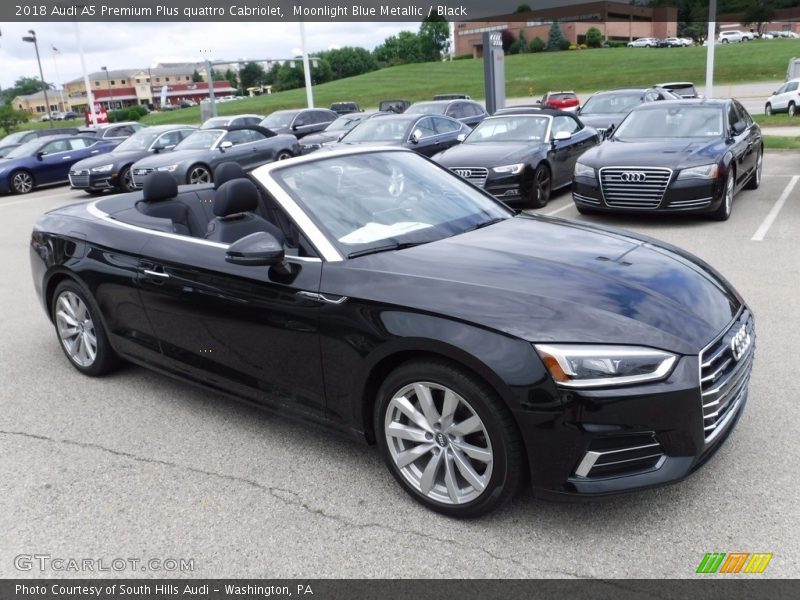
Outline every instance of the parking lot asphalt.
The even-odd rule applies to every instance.
[[[567,192],[558,193],[540,213],[613,225],[647,233],[685,248],[711,263],[733,282],[753,308],[757,319],[758,347],[748,406],[735,432],[714,458],[688,480],[669,487],[592,503],[560,504],[536,500],[528,492],[488,518],[460,522],[431,513],[417,504],[393,481],[375,449],[237,403],[134,366],[103,379],[85,378],[68,364],[32,288],[27,245],[32,224],[40,212],[88,197],[64,187],[49,188],[24,196],[0,196],[0,305],[3,313],[0,332],[0,577],[83,576],[304,577],[638,577],[692,577],[705,552],[769,552],[775,555],[763,577],[800,577],[800,506],[797,501],[800,464],[796,459],[800,391],[795,360],[800,332],[796,295],[800,285],[800,183],[787,191],[800,173],[800,154],[770,151],[766,156],[762,189],[738,194],[730,221],[722,223],[695,218],[579,216]],[[93,572],[19,571],[13,559],[23,553],[70,559],[194,559],[194,571],[174,572],[132,570]]]

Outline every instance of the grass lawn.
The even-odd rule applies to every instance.
[[[506,97],[542,96],[548,90],[577,90],[583,95],[602,89],[630,86],[649,86],[660,81],[689,80],[701,83],[705,80],[706,48],[696,47],[655,49],[629,48],[582,50],[506,56]],[[412,101],[429,99],[436,93],[466,93],[477,99],[484,96],[482,59],[469,59],[449,62],[404,65],[314,86],[315,105],[327,107],[334,101],[354,101],[366,108],[375,107],[381,99],[402,98]],[[720,45],[716,46],[715,81],[721,84],[784,79],[789,58],[800,54],[800,43],[787,39]],[[219,115],[243,113],[267,114],[275,110],[306,106],[305,89],[296,89],[283,92],[218,104]],[[150,114],[141,120],[145,124],[198,123],[200,119],[199,106],[167,112]],[[35,123],[25,127],[41,127],[47,124]]]
[[[790,117],[786,114],[780,113],[782,114],[774,114],[769,117],[763,114],[756,114],[752,115],[755,122],[764,127],[775,126],[800,126],[800,117],[796,116],[794,117]]]
[[[767,135],[763,135],[764,145],[765,149],[781,149],[800,150],[800,137],[773,136]]]

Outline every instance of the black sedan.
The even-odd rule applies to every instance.
[[[69,173],[69,180],[72,188],[83,189],[89,193],[111,190],[129,192],[134,190],[131,166],[137,161],[152,154],[167,152],[175,148],[177,144],[194,131],[196,127],[188,125],[163,125],[141,129],[107,154],[86,159],[74,164]]]
[[[430,156],[457,144],[471,131],[469,127],[451,118],[440,116],[424,116],[407,112],[399,115],[386,115],[360,123],[342,138],[338,144],[329,145],[328,148],[344,145],[365,145],[400,146],[411,149],[426,156]]]
[[[351,148],[272,163],[218,187],[211,205],[178,195],[175,181],[159,172],[147,180],[145,190],[62,207],[39,217],[32,232],[30,252],[34,286],[69,363],[88,376],[104,375],[125,359],[229,396],[315,421],[378,445],[390,472],[415,500],[444,514],[465,517],[486,513],[508,499],[529,479],[541,494],[593,496],[657,486],[684,478],[703,465],[727,438],[744,409],[755,344],[753,317],[739,294],[713,268],[683,251],[648,238],[555,219],[519,214],[435,163],[406,150]],[[190,214],[196,224],[176,230],[176,221]],[[161,217],[144,214],[152,206],[162,206]]]
[[[730,217],[734,196],[741,189],[756,189],[760,185],[763,161],[763,141],[760,129],[741,104],[734,100],[684,100],[646,105],[635,108],[608,140],[583,155],[575,165],[573,195],[577,209],[583,213],[604,211],[623,212],[700,212],[718,220],[726,220]]]
[[[582,122],[587,125],[594,127],[602,135],[609,133],[622,121],[633,108],[643,103],[649,103],[659,101],[681,99],[679,96],[667,90],[658,88],[640,89],[621,89],[598,92],[592,96],[579,108],[578,113]]]
[[[390,113],[378,111],[372,111],[368,112],[356,112],[344,114],[328,125],[325,129],[318,133],[307,135],[302,138],[301,147],[304,153],[318,149],[323,146],[333,144],[362,121]]]
[[[224,162],[236,162],[245,168],[251,168],[269,161],[286,159],[299,154],[300,148],[294,135],[278,134],[259,126],[227,126],[214,129],[202,129],[194,131],[176,146],[171,152],[147,157],[135,162],[131,167],[134,187],[141,188],[147,175],[155,171],[165,172],[172,175],[178,184],[194,184],[211,182],[215,167]]]
[[[600,135],[593,129],[585,126],[570,113],[545,109],[533,110],[527,113],[493,116],[480,123],[461,144],[434,156],[434,160],[504,201],[521,202],[533,208],[541,208],[547,204],[552,191],[570,185],[575,163],[581,154],[600,142]]]
[[[300,109],[298,110],[282,110],[273,112],[262,120],[260,125],[277,133],[291,134],[300,139],[307,135],[321,132],[339,117],[339,113],[326,109]]]
[[[457,120],[473,128],[484,119],[489,116],[483,107],[479,103],[469,100],[455,99],[457,100],[440,100],[417,102],[408,107],[405,112],[409,114],[440,115],[446,116]]]

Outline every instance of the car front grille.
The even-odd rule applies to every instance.
[[[755,336],[754,321],[749,311],[745,310],[727,331],[704,350],[700,356],[700,379],[703,413],[703,425],[706,443],[710,442],[722,431],[738,410],[746,395],[755,353]]]
[[[659,206],[669,183],[672,174],[671,170],[666,168],[636,167],[605,167],[600,169],[600,183],[605,203],[609,206],[614,207],[634,209],[654,209]]]
[[[71,171],[68,176],[70,183],[71,187],[80,188],[85,188],[89,186],[90,176],[88,168],[83,170]]]
[[[485,184],[488,177],[488,169],[480,167],[452,167],[451,170],[471,183],[479,187],[484,187]]]
[[[132,177],[133,187],[140,189],[143,187],[145,177],[155,170],[152,168],[138,168],[133,170]]]
[[[598,479],[631,475],[658,469],[663,463],[666,457],[663,448],[651,431],[650,433],[602,438],[594,440],[574,471],[576,477]]]
[[[586,196],[579,194],[573,192],[573,199],[583,204],[600,205],[603,203],[598,199]]]

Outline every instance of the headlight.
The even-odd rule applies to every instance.
[[[715,179],[718,175],[718,166],[715,162],[714,164],[708,164],[684,169],[678,174],[678,179],[688,179],[692,178],[701,179]]]
[[[676,355],[667,352],[644,347],[607,345],[549,344],[534,344],[547,369],[557,384],[565,387],[582,388],[612,386],[660,380],[668,375],[677,359]]]
[[[574,177],[584,177],[595,178],[595,169],[584,164],[576,161],[574,171]]]
[[[91,171],[95,173],[102,173],[106,172],[111,171],[114,165],[112,164],[107,164],[101,166],[92,168]]]
[[[507,165],[495,167],[492,169],[495,173],[514,174],[519,174],[525,168],[525,163],[519,163],[517,164]]]
[[[157,171],[168,172],[174,172],[177,168],[178,164],[172,164],[174,165],[163,166],[156,169]]]

